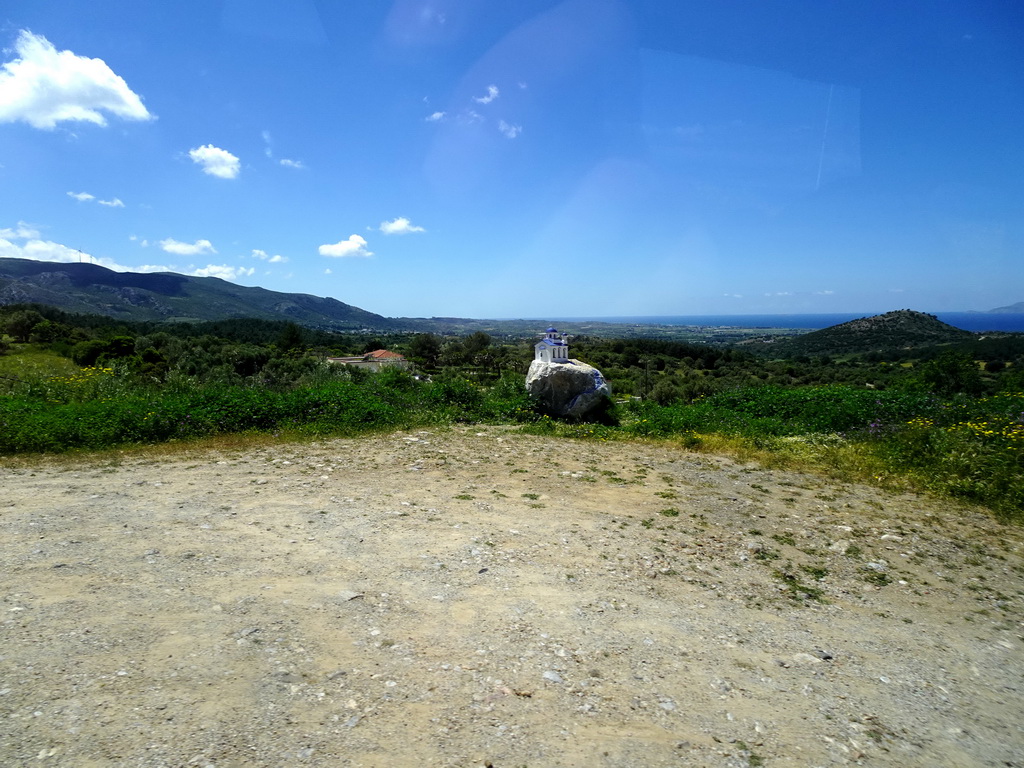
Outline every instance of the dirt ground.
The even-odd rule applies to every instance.
[[[0,471],[0,764],[7,766],[494,766],[1024,766],[1022,532],[979,511],[653,445],[545,439],[498,428],[467,428],[225,451],[5,465]]]

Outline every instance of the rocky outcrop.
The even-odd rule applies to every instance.
[[[611,388],[598,369],[577,360],[570,360],[565,363],[550,363],[534,359],[527,374],[526,387],[528,392],[549,415],[579,419],[599,413],[610,404]]]

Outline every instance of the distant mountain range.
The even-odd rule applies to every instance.
[[[69,312],[106,315],[125,320],[148,321],[203,321],[243,317],[273,320],[290,320],[302,325],[337,330],[362,329],[386,330],[396,325],[393,320],[332,299],[303,294],[277,292],[257,287],[245,287],[215,277],[193,277],[172,273],[140,273],[118,272],[90,263],[58,263],[3,257],[0,261],[0,304],[37,303],[53,306]]]
[[[1024,313],[1024,300],[1011,305],[997,308],[987,311],[990,313],[1002,314],[1015,313]]]
[[[536,321],[510,321],[457,318],[388,318],[330,298],[242,286],[215,277],[193,277],[169,272],[153,273],[118,272],[90,263],[62,263],[0,257],[0,306],[21,303],[37,303],[53,306],[68,312],[104,315],[131,321],[212,321],[236,318],[289,320],[305,326],[327,330],[424,331],[439,333],[484,331],[490,333],[509,333],[527,331],[537,325]],[[834,343],[833,334],[838,332],[841,346],[878,346],[885,336],[906,338],[910,344],[951,342],[969,334],[922,313],[901,310],[828,328],[799,337],[808,350],[829,348]],[[1024,301],[992,310],[988,313],[1024,313]],[[625,333],[615,324],[608,324],[607,332]],[[592,326],[586,332],[604,336]]]

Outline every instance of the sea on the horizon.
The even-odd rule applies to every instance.
[[[620,324],[645,325],[805,329],[816,330],[833,326],[872,315],[872,313],[834,313],[830,314],[780,314],[722,315],[642,316],[598,317],[567,317],[559,319],[566,322],[602,322]],[[938,312],[932,313],[941,321],[958,328],[974,332],[994,331],[1015,332],[1024,332],[1024,313]]]

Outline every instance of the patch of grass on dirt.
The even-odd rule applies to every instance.
[[[789,597],[799,602],[811,601],[820,602],[825,602],[823,590],[802,583],[797,576],[781,570],[776,570],[771,573],[775,579],[780,582],[787,592]]]

